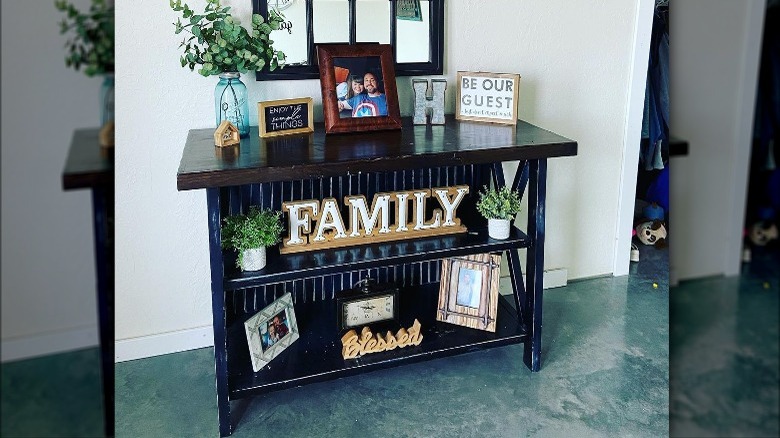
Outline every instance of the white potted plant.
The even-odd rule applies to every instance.
[[[223,249],[233,249],[239,252],[237,266],[243,271],[255,271],[264,268],[266,264],[266,247],[278,244],[283,228],[281,221],[281,212],[273,212],[269,210],[262,210],[255,206],[251,206],[247,214],[226,217],[221,229]]]
[[[491,238],[503,240],[509,238],[510,226],[510,222],[521,209],[521,202],[518,193],[506,187],[497,190],[493,188],[489,189],[485,187],[483,192],[480,192],[480,198],[477,204],[477,209],[484,217],[488,219],[488,233]]]

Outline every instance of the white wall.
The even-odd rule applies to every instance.
[[[672,240],[670,259],[674,280],[722,274],[735,275],[739,273],[741,240],[745,205],[758,65],[765,0],[735,1],[687,0],[672,3],[670,14],[670,55],[672,107],[670,133],[689,141],[689,156],[675,158],[671,165],[670,234]]]
[[[464,0],[446,3],[445,75],[450,84],[447,93],[447,112],[454,111],[455,79],[457,70],[476,70],[520,73],[520,118],[579,141],[579,157],[549,160],[546,260],[547,268],[567,267],[572,279],[612,273],[620,182],[628,109],[631,68],[638,3],[619,0],[593,2],[497,0],[493,1]],[[117,291],[116,328],[118,360],[210,344],[211,309],[205,191],[176,192],[176,174],[188,129],[213,127],[212,96],[216,79],[204,78],[178,66],[179,53],[171,24],[176,18],[165,2],[145,0],[117,4],[117,69],[123,73],[117,81],[117,223]],[[322,119],[319,80],[260,82],[245,78],[252,101],[308,96],[315,98],[315,118]],[[401,114],[410,115],[412,108],[411,78],[398,78]],[[250,2],[230,1],[247,24],[251,10]],[[179,334],[193,333],[193,340],[188,343]],[[250,104],[251,120],[256,119],[256,107]],[[201,8],[203,1],[192,1],[191,6]]]
[[[61,176],[74,128],[99,126],[99,100],[100,78],[89,78],[64,66],[64,37],[58,34],[61,16],[51,1],[3,0],[2,5],[2,333],[2,359],[8,360],[97,345],[97,326],[91,204],[89,191],[63,192]],[[88,8],[89,0],[77,0],[76,7]]]

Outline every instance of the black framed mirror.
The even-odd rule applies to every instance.
[[[269,8],[278,9],[287,19],[280,29],[271,34],[275,49],[284,52],[286,57],[285,67],[272,72],[266,71],[256,72],[256,80],[319,79],[319,72],[316,59],[316,45],[327,44],[381,43],[393,45],[396,76],[439,75],[443,74],[444,30],[444,0],[253,0],[253,12],[267,17]]]

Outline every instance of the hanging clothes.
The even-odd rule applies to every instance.
[[[663,155],[668,155],[669,125],[669,45],[668,22],[668,6],[656,7],[654,15],[650,46],[643,121],[642,138],[650,140],[643,143],[640,155],[640,163],[644,164],[645,170],[664,169]]]
[[[766,10],[755,112],[751,162],[746,217],[746,226],[758,221],[767,221],[767,211],[772,212],[769,216],[780,217],[780,170],[777,165],[780,155],[780,3],[773,1]]]

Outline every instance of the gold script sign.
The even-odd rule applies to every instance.
[[[371,243],[468,232],[456,215],[456,210],[470,189],[468,185],[382,193],[376,193],[369,208],[365,195],[352,195],[344,197],[344,205],[349,213],[345,222],[336,198],[283,202],[282,209],[287,214],[289,234],[283,241],[280,251],[283,254]],[[435,199],[441,208],[434,208],[431,217],[426,217],[426,206],[431,198]],[[395,223],[390,224],[391,210],[395,218]]]
[[[342,337],[342,355],[344,359],[352,359],[367,354],[392,350],[396,348],[403,348],[410,345],[418,346],[422,341],[423,336],[420,332],[421,328],[419,321],[415,319],[413,325],[407,329],[400,328],[397,333],[393,334],[388,330],[384,337],[379,334],[374,335],[371,331],[369,327],[363,327],[359,336],[355,330],[351,330]]]

